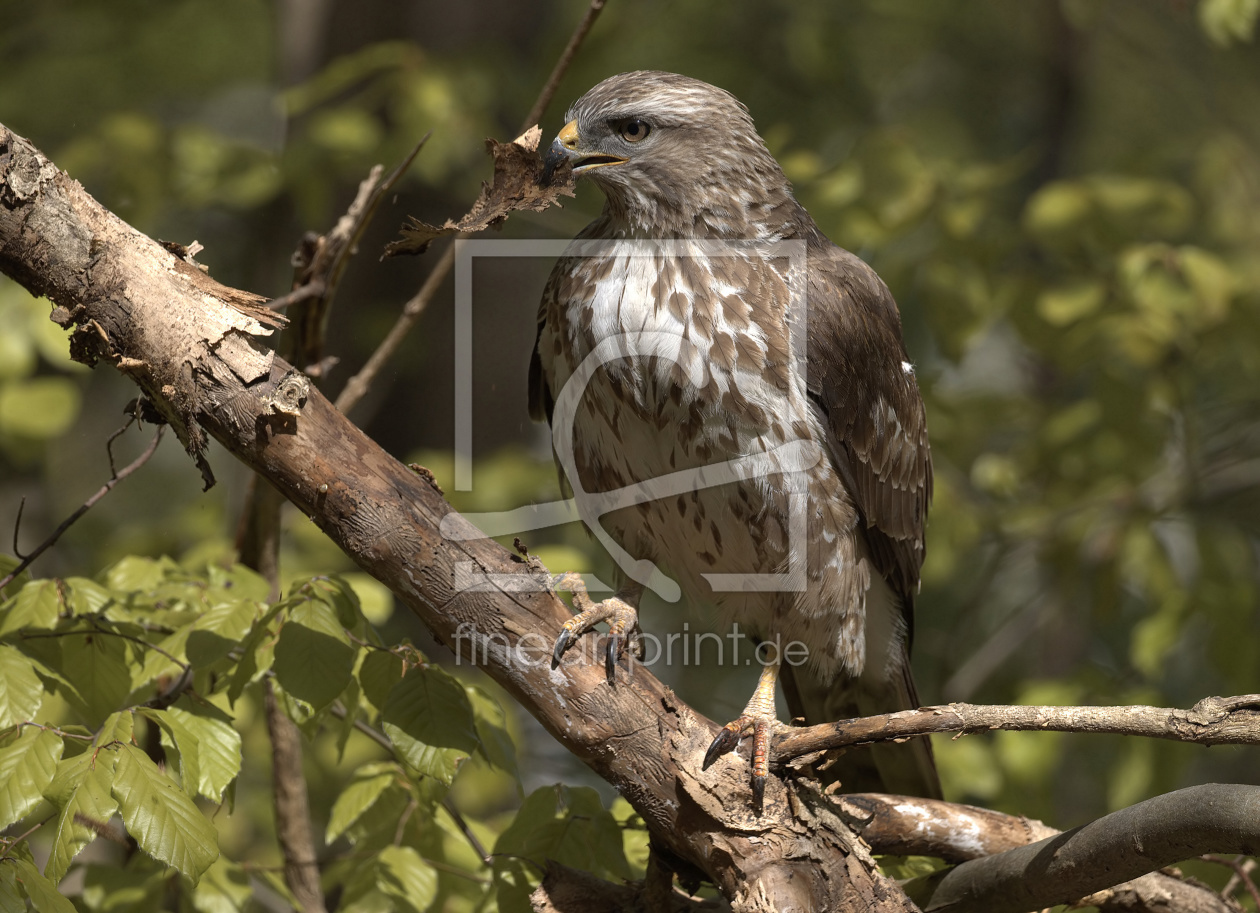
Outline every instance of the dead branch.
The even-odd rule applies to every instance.
[[[1036,820],[971,806],[930,799],[867,793],[836,796],[839,805],[856,830],[876,854],[931,856],[954,862],[985,857],[1060,835],[1059,831]],[[1185,879],[1174,872],[1155,871],[1080,899],[1078,904],[1096,906],[1104,913],[1161,913],[1170,909],[1182,913],[1237,913],[1237,906],[1207,886]]]
[[[1257,910],[1260,910],[1260,890],[1250,876],[1257,866],[1256,860],[1239,855],[1231,859],[1212,854],[1208,854],[1201,857],[1204,861],[1214,862],[1231,868],[1233,872],[1230,879],[1221,891],[1222,896],[1228,898],[1241,886],[1245,888],[1250,896]]]
[[[1205,698],[1188,710],[1142,706],[1088,707],[976,705],[956,703],[782,731],[776,739],[774,751],[779,763],[820,751],[934,733],[973,734],[998,730],[1120,734],[1190,742],[1207,746],[1229,744],[1260,744],[1260,695]]]
[[[121,481],[143,466],[153,456],[165,430],[160,426],[147,448],[133,461],[121,470],[114,470],[112,447],[113,442],[135,422],[134,417],[109,438],[106,445],[111,469],[111,477],[91,496],[68,517],[30,554],[23,556],[18,549],[18,533],[21,521],[22,507],[20,506],[14,529],[14,554],[21,559],[19,564],[7,575],[0,579],[0,591],[32,564],[40,555],[57,542],[62,535],[89,510],[110,492]]]
[[[347,414],[364,396],[380,372],[393,356],[406,336],[414,326],[438,289],[450,273],[454,263],[454,247],[452,243],[443,253],[415,295],[407,301],[395,323],[360,371],[352,376],[336,400],[336,407]],[[539,121],[581,45],[605,5],[606,0],[591,0],[589,7],[576,28],[524,122],[517,133],[522,135]]]
[[[530,111],[525,118],[518,133],[524,133],[526,129],[540,122],[543,114],[555,95],[560,83],[571,64],[577,52],[605,5],[606,0],[591,0],[588,8],[558,59],[544,86]]]
[[[109,213],[24,140],[0,126],[0,270],[59,305],[55,313],[75,328],[70,349],[79,361],[112,363],[139,385],[176,427],[207,479],[212,479],[204,451],[207,434],[273,484],[364,569],[388,585],[462,661],[479,664],[572,752],[629,799],[661,845],[715,882],[738,911],[797,909],[912,911],[907,896],[878,872],[869,854],[822,795],[809,784],[772,780],[761,816],[752,814],[746,764],[735,757],[702,772],[700,762],[717,729],[641,668],[610,687],[601,665],[571,660],[553,672],[535,642],[556,632],[571,613],[524,560],[488,539],[448,540],[439,534],[443,519],[469,529],[427,482],[381,450],[265,345],[271,330],[256,297],[225,288]]]

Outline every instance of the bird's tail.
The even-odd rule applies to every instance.
[[[920,705],[905,650],[899,671],[894,671],[880,682],[867,675],[854,679],[842,677],[828,685],[806,667],[783,666],[779,674],[792,717],[802,717],[811,725],[916,708]],[[913,738],[901,744],[886,742],[847,750],[821,774],[826,782],[840,781],[842,792],[875,792],[941,799],[941,787],[929,738],[925,736]]]

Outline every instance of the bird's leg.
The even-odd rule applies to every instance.
[[[719,757],[735,748],[744,734],[751,730],[753,737],[752,778],[752,789],[756,808],[761,810],[769,769],[769,748],[771,735],[779,724],[775,704],[776,685],[779,672],[778,660],[764,667],[753,695],[741,715],[723,727],[710,745],[702,766],[706,770]]]
[[[558,581],[557,587],[571,589],[574,605],[580,612],[565,623],[555,642],[551,665],[553,669],[558,666],[565,651],[583,634],[606,620],[609,624],[609,636],[605,657],[606,676],[609,682],[615,681],[616,663],[628,649],[633,656],[641,655],[640,631],[637,614],[637,605],[643,590],[641,585],[631,581],[622,585],[614,596],[593,605],[580,577],[575,574],[567,574]]]

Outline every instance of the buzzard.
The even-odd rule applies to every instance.
[[[637,603],[659,565],[675,577],[687,599],[708,603],[762,641],[803,643],[808,657],[801,663],[768,662],[746,710],[720,732],[705,760],[706,767],[752,733],[754,799],[760,805],[768,772],[767,745],[777,721],[774,687],[782,680],[791,713],[817,723],[919,706],[907,658],[933,477],[923,404],[903,342],[899,314],[889,290],[866,263],[829,241],[794,197],[783,171],[759,136],[747,108],[728,92],[692,78],[664,72],[640,71],[616,75],[596,85],[572,106],[548,154],[548,169],[566,162],[607,197],[602,215],[581,233],[552,271],[540,307],[529,385],[531,414],[560,426],[559,404],[568,403],[560,462],[575,488],[590,497],[666,480],[652,494],[604,513],[601,531],[634,560],[619,579],[616,595],[574,616],[554,644],[553,664],[577,638],[601,622],[608,622],[607,673],[612,680],[618,659],[638,645]],[[845,788],[939,796],[939,784],[927,739],[846,754],[833,770]],[[755,469],[702,478],[713,466]],[[678,492],[680,477],[699,481]],[[565,399],[570,378],[581,388]]]

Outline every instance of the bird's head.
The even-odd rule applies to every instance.
[[[691,225],[700,222],[706,233],[748,237],[749,222],[790,194],[786,178],[761,139],[745,106],[730,93],[693,78],[665,72],[639,71],[612,76],[592,88],[567,111],[566,124],[552,143],[546,159],[549,171],[567,159],[578,178],[589,178],[607,195],[610,214],[637,227],[687,234]]]

